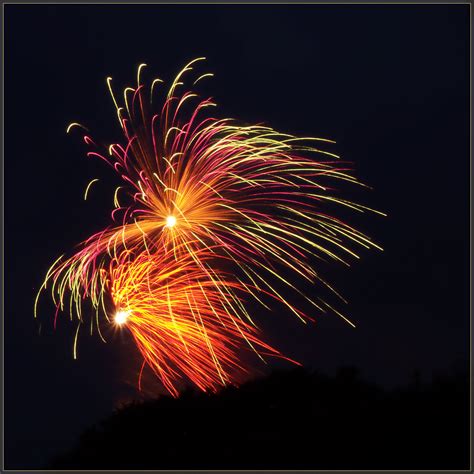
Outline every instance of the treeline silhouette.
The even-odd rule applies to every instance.
[[[413,383],[402,389],[386,390],[362,380],[354,367],[345,367],[332,377],[300,369],[275,373],[265,378],[248,382],[239,388],[228,387],[216,395],[186,391],[178,400],[169,397],[128,404],[100,423],[84,432],[75,448],[50,462],[49,469],[274,469],[399,469],[456,470],[469,469],[470,424],[469,419],[469,369],[435,378],[428,383],[422,383],[418,374],[414,372]]]

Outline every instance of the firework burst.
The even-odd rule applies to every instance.
[[[214,391],[219,387],[239,381],[248,369],[241,365],[239,355],[243,349],[251,349],[262,358],[266,355],[281,357],[279,353],[258,338],[258,329],[242,320],[240,304],[229,290],[242,290],[236,282],[224,275],[210,279],[185,251],[177,259],[172,252],[163,252],[151,255],[142,252],[137,258],[125,251],[118,261],[112,261],[110,265],[110,291],[115,310],[114,322],[130,331],[144,359],[170,393],[177,397],[176,382],[185,377],[201,389]],[[205,262],[206,256],[200,256]]]
[[[208,113],[215,104],[186,88],[184,79],[202,57],[187,64],[163,95],[158,108],[154,104],[162,81],[155,78],[147,88],[140,78],[144,63],[138,69],[136,86],[125,88],[121,106],[113,91],[111,77],[107,82],[125,138],[124,143],[101,148],[80,124],[70,124],[68,132],[76,126],[86,131],[82,138],[93,150],[87,154],[102,159],[120,176],[124,184],[115,190],[112,218],[115,224],[85,241],[80,251],[66,260],[58,260],[49,271],[42,288],[50,284],[58,311],[64,308],[69,296],[69,309],[82,321],[82,301],[91,300],[96,315],[90,323],[100,331],[100,312],[109,320],[104,299],[111,298],[116,312],[116,322],[128,327],[144,359],[172,394],[177,394],[174,382],[182,375],[204,390],[232,381],[232,371],[243,370],[238,361],[238,349],[246,344],[258,354],[279,354],[258,338],[254,322],[245,308],[246,300],[253,299],[266,307],[276,300],[304,321],[309,318],[278,289],[281,285],[313,305],[315,313],[332,310],[351,324],[349,320],[320,297],[310,298],[299,290],[298,279],[321,282],[333,292],[338,294],[320,275],[313,263],[316,259],[333,260],[349,265],[347,258],[358,258],[357,248],[380,248],[367,236],[327,212],[328,205],[334,204],[359,212],[376,211],[341,198],[335,192],[336,184],[342,182],[359,185],[348,164],[324,148],[334,141],[316,138],[299,138],[262,126],[243,126],[230,119],[216,119]],[[212,74],[203,74],[191,81],[193,87]]]

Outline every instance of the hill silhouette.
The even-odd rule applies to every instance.
[[[75,448],[50,462],[49,469],[288,469],[469,469],[469,378],[466,370],[433,379],[429,384],[422,384],[416,372],[412,384],[402,389],[385,390],[361,379],[354,367],[345,367],[334,378],[300,369],[284,372],[276,372],[265,378],[248,382],[239,388],[228,387],[216,395],[186,391],[178,400],[168,397],[129,404],[119,409],[108,418],[84,432]]]

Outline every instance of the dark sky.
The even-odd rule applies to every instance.
[[[40,468],[50,456],[68,447],[82,430],[110,412],[115,405],[134,396],[135,372],[140,362],[124,334],[110,338],[106,346],[95,336],[83,335],[77,362],[72,359],[73,327],[64,315],[54,335],[51,330],[50,306],[43,304],[41,336],[32,312],[35,293],[52,261],[103,225],[114,202],[110,193],[118,179],[96,161],[86,159],[81,141],[64,133],[70,121],[82,122],[107,144],[120,139],[114,108],[106,88],[105,77],[111,75],[117,84],[133,83],[139,62],[146,62],[154,74],[170,79],[187,61],[201,55],[209,58],[205,68],[215,74],[209,89],[219,104],[218,113],[250,123],[264,122],[277,129],[299,135],[327,137],[338,141],[334,151],[356,164],[359,178],[375,188],[359,197],[364,203],[388,212],[388,218],[372,217],[357,222],[386,249],[367,253],[349,270],[334,267],[330,276],[351,304],[345,311],[358,323],[356,331],[333,316],[324,318],[315,326],[303,327],[289,315],[274,314],[275,322],[264,321],[272,342],[307,366],[331,373],[342,364],[355,364],[364,376],[387,387],[409,382],[415,368],[426,378],[469,357],[469,5],[59,5],[5,5],[5,391],[5,460],[7,468]],[[94,199],[84,202],[82,193],[90,178],[101,178]]]

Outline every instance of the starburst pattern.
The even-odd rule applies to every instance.
[[[251,298],[269,309],[274,301],[284,306],[304,322],[310,318],[292,301],[304,299],[319,313],[331,310],[352,324],[349,320],[318,295],[310,298],[300,290],[298,281],[321,282],[331,291],[339,295],[321,276],[314,264],[318,259],[348,263],[348,258],[358,258],[357,248],[380,248],[368,237],[326,209],[340,206],[359,212],[379,212],[340,197],[336,191],[338,182],[360,185],[348,164],[327,149],[334,141],[318,138],[299,138],[259,125],[244,126],[231,119],[214,118],[209,112],[215,104],[185,87],[184,79],[202,57],[187,64],[155,107],[160,79],[154,79],[148,87],[141,83],[142,64],[138,69],[136,87],[126,87],[121,106],[113,91],[111,78],[106,79],[126,141],[101,148],[91,137],[86,129],[78,124],[70,124],[68,132],[77,127],[85,132],[82,139],[92,148],[88,155],[105,161],[124,180],[114,194],[113,225],[90,237],[76,254],[66,260],[58,259],[48,273],[42,288],[50,284],[58,311],[64,309],[68,296],[71,315],[83,321],[82,302],[89,300],[96,314],[90,323],[100,331],[100,313],[109,321],[106,299],[111,299],[116,316],[115,323],[130,331],[144,359],[173,395],[178,394],[174,381],[183,376],[203,390],[212,389],[236,379],[230,374],[245,370],[239,362],[238,353],[246,344],[260,356],[280,354],[262,341],[246,305]],[[192,82],[193,87],[212,74],[203,74]],[[86,190],[85,199],[92,184],[99,180],[93,179]]]

